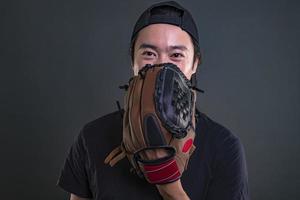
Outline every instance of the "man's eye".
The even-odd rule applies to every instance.
[[[173,53],[172,56],[173,57],[177,58],[184,57],[184,55],[180,53]]]
[[[142,55],[149,56],[155,56],[155,54],[154,53],[149,51],[146,51],[142,53]]]

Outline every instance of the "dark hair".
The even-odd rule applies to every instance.
[[[162,6],[156,7],[151,10],[151,15],[153,16],[158,15],[162,16],[161,15],[176,16],[176,17],[181,15],[182,13],[181,11],[174,7],[166,5]],[[193,44],[194,50],[194,54],[193,61],[194,63],[197,57],[199,60],[199,65],[201,62],[201,54],[199,45],[194,38],[190,36]],[[130,45],[129,53],[130,53],[132,63],[134,60],[134,48],[136,41],[137,38],[139,34],[138,32],[132,39]]]

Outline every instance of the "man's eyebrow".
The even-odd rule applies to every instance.
[[[189,49],[185,46],[183,45],[173,45],[175,46],[170,46],[169,49],[173,50],[178,49],[184,51]]]
[[[152,49],[156,51],[156,50],[159,48],[155,46],[150,44],[142,43],[139,47],[139,49],[143,49],[148,48]]]
[[[139,49],[149,48],[154,50],[157,51],[158,49],[158,47],[157,46],[145,43],[142,43],[139,47]],[[185,46],[183,45],[171,45],[173,46],[169,46],[168,49],[170,50],[174,50],[178,49],[184,51],[189,49]]]

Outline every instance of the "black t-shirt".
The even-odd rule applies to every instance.
[[[121,113],[118,111],[106,115],[86,124],[82,129],[80,133],[71,147],[63,167],[57,184],[63,189],[80,197],[89,198],[97,200],[122,200],[126,199],[135,200],[149,200],[162,199],[159,194],[155,186],[148,183],[129,171],[131,167],[129,162],[126,158],[120,161],[113,167],[104,164],[104,159],[116,146],[120,145],[122,138],[122,120]],[[196,149],[190,159],[187,170],[182,174],[181,181],[184,189],[188,195],[193,200],[249,200],[248,187],[248,178],[244,150],[242,145],[238,137],[234,135],[227,129],[197,110],[196,136],[194,142]]]

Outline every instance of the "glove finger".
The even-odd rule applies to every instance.
[[[105,158],[104,163],[107,164],[118,154],[122,152],[122,150],[120,146],[116,147],[113,151],[109,153],[109,155]]]
[[[109,163],[111,167],[115,165],[119,160],[123,159],[126,155],[126,153],[124,152],[122,152],[119,154],[110,161]]]

